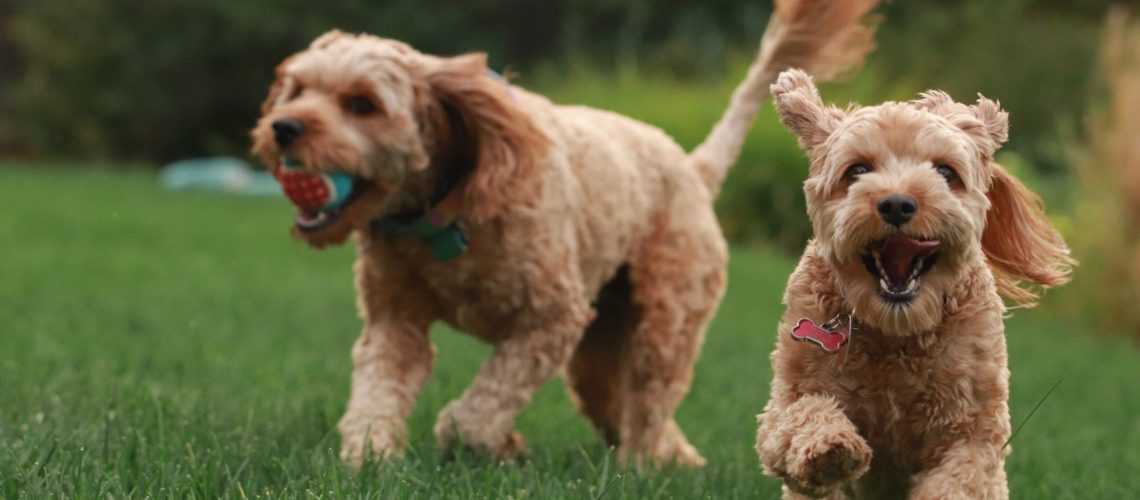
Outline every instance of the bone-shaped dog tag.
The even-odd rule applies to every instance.
[[[846,326],[850,323],[850,319],[843,321],[842,316],[838,316],[821,326],[810,319],[801,319],[792,330],[792,338],[798,341],[807,341],[817,345],[826,352],[838,352],[849,340]]]

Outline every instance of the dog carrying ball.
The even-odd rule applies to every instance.
[[[346,202],[352,190],[353,180],[350,175],[343,173],[316,173],[303,170],[298,162],[292,159],[285,159],[278,170],[276,176],[287,198],[302,211],[311,213],[339,208]]]

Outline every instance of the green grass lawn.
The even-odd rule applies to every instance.
[[[440,325],[433,336],[439,350],[435,374],[425,388],[411,420],[411,446],[405,458],[353,475],[337,463],[335,424],[346,402],[350,369],[349,349],[358,332],[350,274],[351,250],[309,251],[286,236],[291,213],[283,200],[162,192],[154,176],[96,171],[23,169],[0,165],[0,429],[0,497],[250,497],[315,496],[540,498],[573,497],[771,498],[778,496],[778,482],[761,476],[754,451],[755,416],[766,400],[770,375],[768,358],[783,285],[794,261],[770,253],[741,250],[734,252],[729,293],[708,336],[692,391],[678,413],[682,427],[710,461],[702,471],[669,470],[643,474],[619,467],[568,401],[558,380],[547,384],[516,424],[528,438],[533,452],[522,465],[496,465],[467,455],[447,456],[435,449],[431,429],[436,410],[463,391],[489,349]],[[1140,354],[1127,344],[1083,334],[1080,319],[1058,320],[1023,311],[1009,323],[1013,391],[1011,405],[1015,427],[1059,378],[1065,379],[1016,438],[1007,467],[1016,498],[1128,498],[1140,491]]]

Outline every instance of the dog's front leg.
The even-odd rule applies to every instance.
[[[785,404],[785,398],[774,395],[761,417],[756,447],[766,473],[785,479],[785,498],[801,498],[801,494],[811,498],[842,497],[839,488],[857,479],[868,470],[871,458],[871,449],[833,397],[817,394],[807,394]]]
[[[376,323],[367,325],[352,349],[352,358],[354,363],[351,394],[347,409],[338,426],[342,439],[341,458],[350,464],[359,467],[364,458],[372,454],[381,459],[403,451],[406,437],[406,419],[413,408],[419,391],[431,372],[435,350],[429,341],[427,324]]]
[[[564,306],[559,313],[553,315],[545,314],[541,325],[518,332],[497,345],[493,354],[483,366],[472,384],[459,399],[451,402],[440,412],[435,427],[435,433],[441,446],[448,447],[456,445],[457,439],[468,448],[488,454],[498,460],[511,460],[526,450],[525,439],[513,429],[515,417],[531,399],[534,393],[561,367],[565,365],[582,336],[591,316],[590,307],[584,300],[577,304]]]

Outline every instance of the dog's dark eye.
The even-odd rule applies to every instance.
[[[288,96],[287,95],[286,101],[290,101],[299,97],[304,90],[304,86],[297,84],[292,89]]]
[[[360,116],[366,116],[374,113],[377,109],[373,102],[368,98],[364,96],[354,96],[345,100],[343,105],[349,113]]]
[[[848,167],[844,173],[844,177],[850,180],[854,180],[860,176],[867,173],[871,172],[871,168],[867,165],[862,163],[858,163],[852,165]]]
[[[952,185],[956,183],[959,179],[957,174],[953,168],[944,164],[940,164],[935,166],[936,172],[945,179],[948,184]]]

